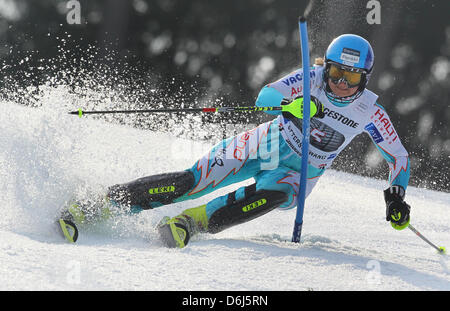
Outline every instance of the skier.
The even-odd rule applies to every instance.
[[[269,114],[278,114],[274,120],[264,123],[253,129],[220,142],[190,168],[183,171],[144,177],[131,182],[110,187],[104,200],[95,204],[74,203],[64,211],[59,222],[66,237],[73,242],[77,237],[76,224],[96,219],[106,210],[105,206],[116,206],[135,212],[156,208],[162,205],[198,198],[226,186],[253,178],[255,182],[219,197],[203,205],[184,210],[179,216],[163,218],[157,227],[161,239],[166,246],[182,248],[187,245],[191,237],[200,232],[216,233],[232,226],[246,222],[269,212],[276,208],[290,209],[295,207],[301,168],[302,115],[294,115],[288,112],[270,111]],[[352,140],[355,136],[363,132],[367,133],[386,160],[390,169],[389,181],[390,185],[384,192],[386,207],[386,218],[395,229],[402,230],[408,226],[410,219],[410,207],[404,200],[409,178],[409,165],[408,154],[402,144],[386,111],[378,102],[378,96],[366,88],[373,69],[374,55],[370,42],[361,37],[350,33],[335,38],[327,49],[323,59],[318,59],[309,72],[311,80],[311,122],[309,161],[307,172],[306,195],[310,193],[320,178],[338,155]],[[293,105],[299,109],[303,106],[302,78],[305,73],[300,69],[262,88],[255,103],[261,107]]]

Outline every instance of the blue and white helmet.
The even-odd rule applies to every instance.
[[[351,102],[358,98],[363,92],[370,78],[374,63],[374,55],[373,50],[369,42],[365,39],[357,35],[351,34],[344,34],[334,39],[329,45],[325,54],[325,61],[324,80],[326,87],[327,96],[334,101],[345,103]],[[329,68],[332,63],[337,64],[345,68],[346,70],[362,72],[363,76],[357,92],[349,98],[339,98],[332,92],[328,85],[328,74]]]

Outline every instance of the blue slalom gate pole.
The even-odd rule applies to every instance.
[[[295,222],[293,231],[292,242],[299,243],[300,241],[303,222],[303,215],[305,203],[307,176],[308,160],[309,148],[310,126],[310,77],[309,50],[307,28],[306,18],[302,16],[299,20],[300,39],[302,56],[303,78],[303,118],[302,131],[303,135],[302,142],[302,152],[301,173],[298,193],[297,202],[297,209]]]

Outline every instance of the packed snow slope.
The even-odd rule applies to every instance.
[[[206,234],[193,239],[186,249],[166,249],[158,240],[154,227],[164,215],[174,216],[183,209],[203,204],[211,199],[212,195],[188,202],[163,207],[132,216],[123,216],[89,228],[81,228],[77,244],[67,244],[55,228],[54,221],[59,209],[69,198],[103,192],[109,186],[152,174],[185,169],[212,146],[207,144],[177,138],[168,134],[140,130],[87,117],[81,119],[67,114],[67,109],[48,106],[32,108],[1,101],[0,128],[0,290],[223,290],[282,290],[450,290],[449,256],[442,256],[407,229],[397,232],[385,220],[385,209],[382,192],[386,182],[329,170],[321,179],[306,203],[302,240],[300,244],[289,243],[296,210],[283,211],[276,210],[250,222],[213,235]],[[408,187],[407,202],[412,206],[411,223],[437,245],[450,247],[450,194]],[[228,187],[213,194],[224,194],[236,187]]]

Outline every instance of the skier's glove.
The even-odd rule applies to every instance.
[[[384,191],[384,197],[386,204],[386,221],[390,221],[393,228],[397,230],[402,230],[409,226],[410,218],[410,207],[404,200],[405,195],[405,191],[403,187],[398,185],[394,185]]]
[[[288,119],[296,118],[303,119],[303,96],[299,96],[294,99],[289,99],[285,98],[281,101],[282,111],[283,116]],[[311,95],[310,110],[310,117],[320,118],[324,118],[324,108],[322,103],[315,97]]]

